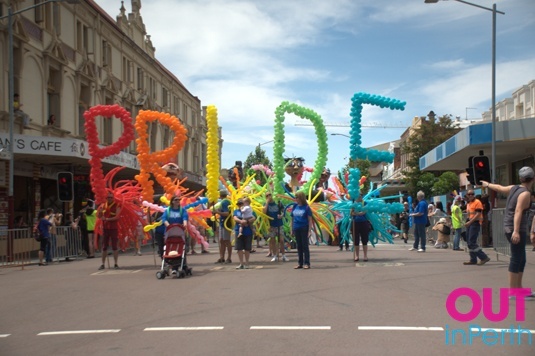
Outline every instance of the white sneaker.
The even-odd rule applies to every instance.
[[[417,249],[413,247],[409,249],[409,251],[413,251],[417,250]]]
[[[289,258],[286,257],[286,255],[282,255],[282,260],[285,262],[289,262],[290,261]]]
[[[177,271],[176,270],[172,270],[172,275],[176,275],[177,273]]]
[[[271,262],[277,262],[278,261],[278,257],[276,256],[274,256],[271,260]]]
[[[422,249],[418,249],[417,253],[418,252],[424,252],[426,251]]]

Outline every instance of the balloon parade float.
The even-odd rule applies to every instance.
[[[188,225],[188,233],[207,249],[208,243],[199,231],[204,231],[206,236],[213,236],[213,232],[206,219],[214,221],[220,218],[214,211],[217,206],[220,187],[227,189],[231,212],[237,208],[237,200],[248,196],[252,201],[251,206],[257,217],[255,224],[258,235],[265,235],[269,227],[270,218],[262,212],[266,201],[266,193],[272,193],[284,208],[284,229],[287,239],[291,238],[288,214],[294,205],[296,192],[304,192],[313,211],[314,229],[317,243],[326,243],[327,236],[334,240],[335,220],[338,226],[339,238],[343,241],[350,241],[351,210],[363,213],[372,225],[370,240],[373,246],[380,241],[392,243],[391,231],[396,231],[389,221],[389,215],[404,211],[401,203],[385,203],[400,196],[378,197],[385,184],[375,189],[370,184],[370,191],[362,197],[361,190],[366,183],[366,179],[357,168],[350,168],[332,177],[326,165],[328,152],[326,131],[321,116],[312,110],[284,100],[275,110],[273,170],[260,164],[253,165],[245,175],[241,161],[236,161],[236,165],[230,169],[228,180],[220,176],[220,154],[219,129],[217,108],[211,104],[206,110],[207,136],[206,193],[190,191],[182,185],[185,179],[179,165],[174,162],[187,141],[187,131],[178,118],[169,114],[153,111],[140,111],[134,123],[126,110],[117,105],[101,105],[90,108],[84,115],[89,147],[91,169],[90,178],[97,205],[103,202],[107,193],[112,191],[115,198],[127,207],[128,215],[122,227],[123,249],[127,244],[134,224],[138,224],[133,214],[141,205],[148,215],[165,210],[172,195],[181,197],[181,206],[188,211],[192,223]],[[356,93],[351,100],[350,141],[349,153],[352,160],[365,159],[375,162],[392,162],[394,157],[392,152],[362,148],[362,111],[364,103],[394,110],[404,110],[405,103],[398,100],[365,93]],[[286,114],[292,114],[313,123],[317,140],[318,154],[313,167],[305,167],[303,158],[298,157],[284,158],[285,142],[284,122]],[[140,169],[134,181],[111,182],[118,171],[114,170],[104,177],[101,159],[118,153],[129,145],[134,138],[134,131],[137,135],[136,144]],[[99,145],[97,127],[94,119],[99,116],[105,119],[119,119],[123,126],[123,133],[116,142],[103,148]],[[149,127],[155,122],[167,126],[173,134],[173,140],[169,147],[157,152],[150,152]],[[163,194],[157,203],[155,199],[155,182],[163,188]],[[233,230],[234,222],[230,214],[223,225],[227,230]],[[159,221],[144,224],[144,231],[148,232],[158,226]],[[125,199],[141,201],[143,204],[128,204]],[[311,175],[307,180],[302,180],[304,172]],[[290,178],[288,182],[284,181],[285,172]]]

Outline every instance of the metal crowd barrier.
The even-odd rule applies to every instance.
[[[506,240],[503,224],[505,209],[493,209],[491,217],[492,235],[493,239],[493,247],[496,252],[497,258],[499,260],[499,255],[503,255],[509,257],[511,256],[510,245],[507,239]]]
[[[38,253],[40,245],[32,236],[32,228],[26,228],[22,229],[8,229],[0,230],[0,268],[7,267],[22,267],[34,263],[38,260]],[[57,226],[55,233],[51,234],[51,259],[59,262],[60,260],[73,259],[85,254],[82,244],[80,229],[64,226]]]

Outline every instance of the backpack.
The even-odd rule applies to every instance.
[[[451,228],[448,226],[443,224],[443,227],[441,232],[446,235],[450,235],[451,233]]]
[[[43,237],[40,232],[38,228],[39,222],[38,222],[36,223],[35,223],[32,229],[32,236],[37,242],[41,242],[43,239]]]

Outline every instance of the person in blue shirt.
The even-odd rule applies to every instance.
[[[426,248],[426,225],[428,221],[427,211],[428,207],[427,203],[425,199],[425,193],[422,191],[418,191],[417,196],[418,203],[414,211],[410,216],[412,216],[414,220],[414,234],[415,240],[413,246],[410,250],[411,251],[417,250],[419,252],[425,252]],[[420,244],[420,248],[418,249],[419,244]]]
[[[244,219],[242,213],[240,209],[244,204],[243,200],[239,199],[237,203],[238,209],[235,208],[233,218],[236,223],[235,230],[235,250],[237,251],[240,262],[236,269],[249,269],[249,256],[252,249],[253,232],[251,224],[255,219],[254,215],[251,222]],[[240,233],[240,226],[241,228],[241,236]]]
[[[219,250],[220,258],[214,263],[225,263],[229,264],[232,263],[231,257],[232,253],[231,235],[231,231],[225,227],[225,223],[230,213],[230,201],[227,197],[229,193],[224,189],[219,191],[220,196],[220,200],[214,207],[213,211],[219,215],[218,239],[219,245]],[[225,261],[225,251],[227,251],[227,258]]]
[[[176,196],[172,197],[170,206],[165,210],[163,214],[162,219],[163,224],[167,227],[172,224],[179,224],[183,225],[185,231],[187,228],[188,216],[187,211],[180,206],[180,197]]]
[[[362,261],[367,262],[369,258],[367,257],[369,236],[370,230],[370,223],[367,218],[365,212],[361,211],[357,211],[351,208],[352,224],[352,231],[354,247],[354,261],[357,262],[359,261],[359,257],[360,241],[362,241],[362,248],[364,257]]]
[[[37,228],[41,237],[40,248],[38,253],[39,261],[39,266],[46,266],[47,264],[46,262],[42,262],[45,256],[45,252],[50,246],[50,228],[52,227],[52,223],[47,219],[46,210],[40,210],[38,216],[38,223]]]
[[[173,224],[178,224],[182,226],[182,236],[185,242],[185,255],[188,252],[189,240],[185,233],[187,230],[188,219],[188,215],[186,210],[180,206],[180,197],[175,195],[171,200],[170,205],[164,212],[162,216],[162,221],[166,228]],[[188,266],[186,258],[184,256],[183,269],[191,274],[191,270]],[[177,274],[178,266],[173,266],[172,274],[174,275]],[[165,238],[169,237],[166,234]]]
[[[312,211],[306,200],[305,193],[300,191],[295,194],[296,204],[294,204],[291,214],[291,223],[292,233],[296,239],[298,256],[298,265],[293,268],[298,269],[310,269],[309,238],[312,227]]]
[[[290,260],[285,256],[284,242],[284,238],[282,234],[281,234],[283,222],[282,219],[282,212],[283,208],[281,204],[277,204],[272,198],[272,194],[268,192],[266,195],[266,203],[264,207],[264,214],[273,219],[269,220],[270,225],[268,235],[269,237],[269,248],[270,252],[267,257],[272,257],[271,262],[276,262],[279,258],[279,250],[282,255],[281,257],[282,261],[287,262]]]

